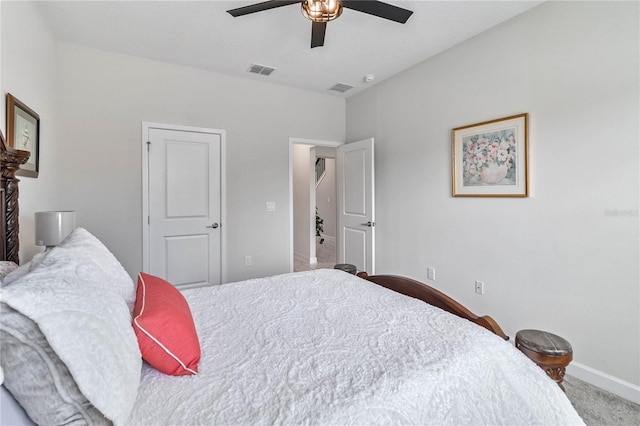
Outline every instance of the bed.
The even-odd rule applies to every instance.
[[[4,386],[37,424],[65,424],[172,425],[181,424],[241,425],[248,424],[584,424],[560,388],[537,366],[514,348],[492,317],[478,316],[437,290],[404,277],[356,275],[331,269],[281,275],[180,292],[160,278],[141,273],[134,282],[111,252],[89,231],[79,227],[60,245],[38,256],[7,275],[0,293],[0,361],[4,375]],[[150,312],[162,313],[156,323],[141,323]],[[160,363],[150,348],[162,347]]]

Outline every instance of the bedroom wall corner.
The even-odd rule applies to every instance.
[[[0,31],[1,35],[0,68],[1,79],[0,84],[0,113],[3,132],[6,137],[6,94],[10,93],[23,102],[40,115],[40,172],[38,178],[20,177],[20,212],[19,216],[20,234],[20,261],[26,262],[43,249],[34,244],[34,213],[41,210],[68,209],[72,207],[58,204],[57,191],[57,176],[62,170],[55,168],[55,154],[58,148],[57,127],[58,44],[44,23],[37,2],[0,1]],[[25,28],[29,28],[29,36],[25,36]]]
[[[477,313],[493,315],[511,337],[518,329],[535,328],[551,331],[568,339],[574,347],[574,362],[636,386],[640,385],[640,247],[639,204],[640,30],[638,2],[547,2],[347,99],[347,140],[371,136],[376,137],[377,264],[380,272],[407,275],[429,283],[456,298]],[[520,199],[452,198],[451,128],[525,112],[529,113],[531,197]],[[427,265],[438,268],[437,282],[427,282]],[[485,281],[485,295],[474,294],[474,280]]]

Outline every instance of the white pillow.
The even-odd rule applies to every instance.
[[[0,283],[2,283],[2,285],[5,285],[6,276],[7,276],[18,268],[18,266],[15,262],[9,261],[0,261]]]
[[[115,257],[100,240],[83,228],[76,228],[61,244],[44,253],[42,258],[37,258],[39,264],[31,267],[31,272],[40,264],[47,265],[58,260],[61,256],[62,251],[68,252],[70,256],[77,260],[80,265],[90,265],[110,278],[103,281],[96,281],[95,284],[111,291],[116,291],[126,302],[132,313],[136,295],[136,284]],[[35,256],[32,263],[36,260]]]
[[[32,420],[38,424],[67,424],[76,423],[99,425],[110,423],[82,394],[66,366],[55,353],[35,323],[23,315],[0,302],[0,314],[2,318],[0,325],[0,338],[3,342],[0,346],[0,354],[7,373],[5,387],[26,411]]]
[[[115,423],[125,422],[134,404],[140,379],[142,361],[135,334],[131,325],[131,314],[135,297],[135,284],[117,260],[99,240],[82,228],[78,228],[60,245],[47,252],[40,263],[27,274],[0,292],[0,300],[36,324],[55,353],[68,369],[84,397],[107,418]],[[10,327],[0,314],[0,325],[5,328]],[[27,361],[17,364],[27,370],[31,367]],[[7,374],[6,360],[4,355],[0,361]]]
[[[8,285],[20,278],[28,273],[32,262],[28,262],[22,265],[21,265],[7,274],[2,280],[2,285],[3,287]]]

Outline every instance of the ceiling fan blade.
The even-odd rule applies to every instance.
[[[379,1],[357,0],[342,0],[341,2],[344,7],[375,16],[405,24],[413,12],[390,4]]]
[[[327,22],[312,22],[311,48],[323,46],[325,37]]]
[[[253,13],[289,5],[299,3],[301,3],[301,0],[271,0],[246,6],[226,11],[230,14],[235,17],[241,16]]]

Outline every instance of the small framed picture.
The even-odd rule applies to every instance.
[[[7,128],[7,145],[16,149],[30,152],[29,160],[15,173],[19,175],[37,178],[39,173],[39,150],[40,128],[40,119],[38,114],[11,94],[7,94],[6,122]]]
[[[453,182],[453,197],[528,197],[529,193],[528,170],[528,113],[517,115],[455,128],[452,132]]]

